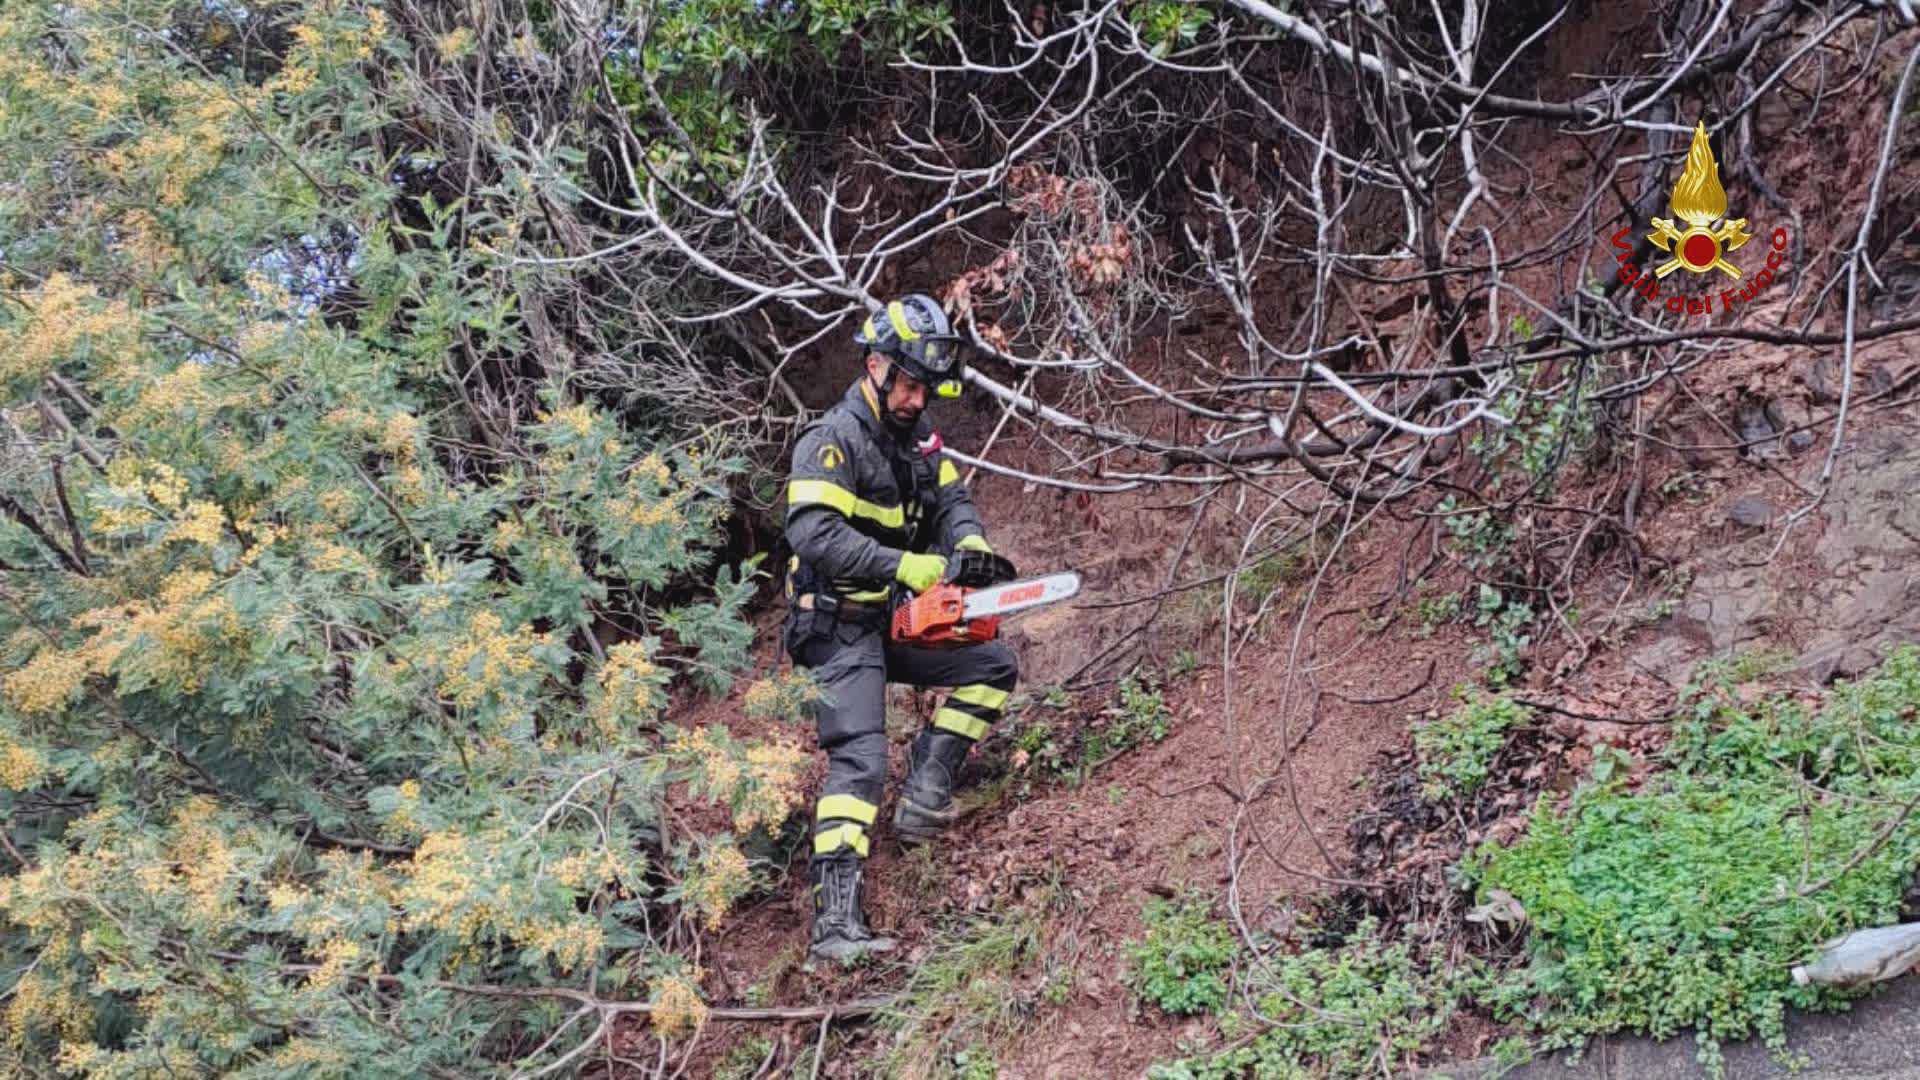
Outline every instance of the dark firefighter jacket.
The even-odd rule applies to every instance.
[[[800,573],[795,577],[847,599],[873,601],[885,596],[904,551],[950,550],[964,536],[984,534],[980,519],[954,465],[937,449],[924,455],[919,447],[934,444],[930,422],[924,409],[909,439],[900,442],[880,416],[879,404],[866,377],[855,380],[841,400],[804,429],[795,448],[787,493],[786,535]]]

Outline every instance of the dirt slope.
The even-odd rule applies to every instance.
[[[1094,501],[985,474],[972,482],[996,546],[1027,571],[1073,567],[1087,578],[1080,601],[1012,626],[1028,693],[1073,679],[1110,647],[1128,645],[1125,664],[1075,692],[1064,710],[1030,709],[980,746],[968,778],[979,807],[933,856],[902,856],[883,822],[870,863],[870,916],[903,943],[902,962],[848,972],[800,970],[808,920],[798,846],[772,890],[705,940],[708,998],[713,1005],[812,1005],[895,991],[955,933],[1010,912],[1036,913],[1038,944],[990,1005],[1017,1019],[1017,1035],[994,1050],[1000,1076],[1135,1076],[1207,1029],[1140,1010],[1124,985],[1124,943],[1140,936],[1142,903],[1190,886],[1235,893],[1248,925],[1286,926],[1306,901],[1334,890],[1348,858],[1348,829],[1389,754],[1407,747],[1411,722],[1449,709],[1455,688],[1483,678],[1485,632],[1423,615],[1422,602],[1471,589],[1469,574],[1444,560],[1421,577],[1441,547],[1430,518],[1381,515],[1356,532],[1314,581],[1324,549],[1255,571],[1273,602],[1253,621],[1254,602],[1236,605],[1230,715],[1218,584],[1165,597],[1152,626],[1133,634],[1155,604],[1114,606],[1233,566],[1251,515],[1225,498],[1194,513],[1187,492],[1130,493]],[[1920,535],[1898,495],[1920,482],[1919,419],[1907,388],[1920,378],[1920,360],[1895,343],[1876,343],[1855,357],[1855,425],[1838,444],[1839,487],[1771,553],[1788,513],[1805,504],[1832,438],[1832,426],[1799,430],[1832,415],[1838,371],[1834,356],[1752,344],[1729,350],[1646,410],[1648,441],[1630,479],[1638,488],[1635,554],[1584,563],[1576,588],[1580,618],[1537,634],[1524,692],[1588,716],[1649,719],[1668,707],[1693,661],[1737,647],[1818,645],[1811,682],[1856,669],[1889,641],[1911,639]],[[1104,763],[1076,786],[1037,768],[1016,739],[1036,722],[1071,738],[1114,699],[1113,676],[1137,661],[1150,670],[1190,667],[1165,686],[1169,733]],[[1808,252],[1829,243],[1840,223],[1823,217],[1833,186],[1859,182],[1835,163],[1859,159],[1861,133],[1824,119],[1765,165],[1775,187],[1801,207]],[[709,1073],[731,1045],[771,1037],[783,1062],[819,1037],[816,1023],[714,1025],[688,1071]],[[831,1036],[822,1076],[885,1073],[891,1034],[849,1024]],[[938,699],[897,689],[890,700],[894,790],[904,769],[904,744]],[[1554,70],[1590,70],[1603,43],[1625,39],[1574,27],[1547,44]],[[771,733],[726,700],[682,704],[675,723],[723,723],[745,737]],[[977,402],[940,421],[953,445],[977,448],[1000,417]],[[1536,160],[1570,171],[1590,165],[1577,143],[1542,135]],[[1635,743],[1635,727],[1575,722],[1566,744]],[[776,610],[765,611],[756,662],[759,675],[780,669]],[[1469,1055],[1484,1048],[1487,1030],[1465,1020],[1443,1051]],[[1017,465],[1035,447],[1014,424],[994,455]],[[1920,280],[1920,256],[1910,251],[1882,268],[1893,281]],[[1315,611],[1296,648],[1293,615],[1311,587]],[[1234,836],[1247,857],[1234,876],[1224,856]],[[1557,228],[1561,209],[1545,203],[1526,209]],[[1569,488],[1602,479],[1573,469]],[[1570,276],[1569,267],[1514,271]],[[811,746],[811,730],[780,731]]]

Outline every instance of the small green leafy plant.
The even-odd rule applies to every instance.
[[[1536,617],[1532,607],[1509,597],[1491,586],[1483,584],[1478,589],[1475,625],[1488,630],[1489,640],[1476,649],[1475,659],[1484,665],[1487,681],[1495,687],[1504,686],[1525,672],[1527,665],[1525,651],[1532,642],[1532,635],[1527,631]]]
[[[1165,56],[1173,49],[1191,44],[1212,19],[1212,14],[1204,8],[1176,0],[1148,0],[1128,6],[1125,19],[1137,30],[1142,41],[1149,45],[1154,56]]]
[[[762,1067],[772,1055],[774,1046],[771,1040],[763,1035],[749,1037],[734,1045],[715,1067],[713,1074],[714,1080],[750,1080],[759,1075]]]
[[[1190,893],[1176,900],[1152,899],[1142,913],[1148,929],[1145,937],[1125,948],[1130,965],[1129,982],[1141,999],[1172,1015],[1189,1015],[1217,1010],[1227,1002],[1230,985],[1228,976],[1238,948],[1230,928],[1210,914],[1210,904],[1201,896]]]
[[[1705,680],[1685,698],[1664,756],[1670,768],[1630,791],[1619,767],[1577,790],[1564,810],[1542,798],[1524,838],[1509,848],[1482,847],[1461,868],[1482,894],[1501,889],[1524,906],[1531,928],[1531,963],[1501,995],[1508,1015],[1533,1022],[1552,1047],[1623,1029],[1663,1038],[1692,1027],[1700,1044],[1700,1061],[1718,1075],[1722,1041],[1757,1035],[1785,1058],[1785,1009],[1838,1007],[1848,992],[1792,984],[1788,968],[1816,953],[1821,942],[1848,929],[1894,922],[1920,852],[1920,825],[1901,812],[1920,792],[1920,653],[1909,647],[1893,655],[1875,677],[1835,688],[1818,709],[1784,695],[1747,703],[1728,673],[1761,666],[1757,661],[1707,667]]]
[[[1462,599],[1460,592],[1448,592],[1437,596],[1424,597],[1417,602],[1415,612],[1420,625],[1414,636],[1420,639],[1430,638],[1439,627],[1455,620],[1460,615]]]
[[[1454,495],[1448,495],[1436,507],[1448,535],[1450,551],[1468,568],[1478,573],[1487,572],[1506,561],[1513,538],[1512,529],[1486,509],[1471,510],[1462,506]]]
[[[1387,944],[1380,938],[1378,924],[1369,917],[1339,947],[1307,950],[1254,969],[1250,974],[1264,1032],[1232,1049],[1156,1065],[1148,1071],[1149,1080],[1234,1080],[1241,1077],[1351,1077],[1405,1075],[1414,1056],[1445,1030],[1468,980],[1430,973],[1405,943]]]
[[[1025,721],[1014,736],[1013,742],[1016,752],[1025,756],[1015,762],[1040,773],[1052,775],[1065,772],[1065,752],[1053,725],[1039,718]]]
[[[1594,391],[1596,382],[1604,382],[1610,372],[1603,366],[1597,371],[1584,371],[1572,385],[1555,392],[1528,394],[1514,388],[1500,399],[1501,412],[1512,419],[1507,424],[1494,426],[1485,434],[1471,439],[1469,446],[1473,453],[1497,473],[1489,487],[1496,492],[1510,480],[1525,484],[1538,498],[1552,495],[1561,467],[1595,447],[1602,414]]]
[[[971,1048],[955,1053],[952,1063],[956,1080],[995,1080],[1000,1074],[999,1064],[992,1053],[976,1048]]]
[[[1200,665],[1199,653],[1195,649],[1189,648],[1183,648],[1176,652],[1168,668],[1167,674],[1169,678],[1180,678],[1197,670]]]
[[[1114,700],[1107,704],[1077,733],[1063,732],[1057,723],[1023,717],[1013,737],[1017,768],[1028,769],[1029,773],[1062,778],[1075,785],[1085,782],[1095,767],[1126,751],[1149,742],[1161,742],[1171,731],[1173,714],[1166,702],[1160,678],[1142,667],[1121,677]]]
[[[1082,753],[1082,768],[1088,769],[1111,756],[1150,741],[1159,742],[1170,733],[1172,716],[1157,678],[1143,669],[1137,669],[1121,678],[1115,702],[1102,710],[1100,721],[1088,730]]]
[[[1448,798],[1465,798],[1473,794],[1486,780],[1490,763],[1504,744],[1508,730],[1531,719],[1530,711],[1504,695],[1472,700],[1448,715],[1416,727],[1413,734],[1423,798],[1436,802]]]

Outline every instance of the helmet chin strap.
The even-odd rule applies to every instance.
[[[894,428],[908,427],[897,421],[888,405],[890,393],[897,380],[898,366],[889,356],[886,360],[888,373],[878,387],[876,399],[879,407],[879,411],[884,421]],[[871,386],[871,373],[867,372],[866,378]]]
[[[883,380],[876,385],[873,381],[870,369],[864,372],[862,377],[866,380],[869,388],[876,390],[878,402],[883,411],[886,399],[896,381],[897,367],[892,358],[882,352],[875,352],[886,363],[886,374]]]

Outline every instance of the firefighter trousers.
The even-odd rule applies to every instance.
[[[887,776],[888,742],[885,732],[885,685],[890,682],[954,688],[931,719],[930,727],[978,742],[1000,716],[1017,678],[1017,660],[1011,647],[998,641],[955,648],[912,647],[893,644],[881,623],[836,620],[820,612],[792,611],[787,628],[788,651],[796,664],[808,668],[825,697],[814,708],[819,744],[829,755],[828,775],[815,809],[814,853],[822,856],[847,846],[866,857]]]

